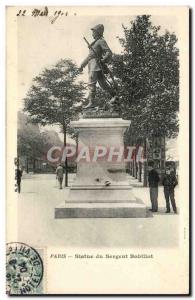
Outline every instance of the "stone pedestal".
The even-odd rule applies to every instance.
[[[55,218],[94,217],[103,218],[116,217],[120,218],[125,217],[146,217],[146,206],[141,200],[136,199],[128,182],[125,169],[124,154],[124,145],[123,138],[125,130],[129,127],[130,121],[124,120],[120,118],[88,118],[72,122],[72,126],[78,130],[79,134],[78,154],[77,158],[84,157],[78,161],[76,178],[70,189],[68,198],[65,203],[55,209]],[[97,159],[97,154],[99,154]]]

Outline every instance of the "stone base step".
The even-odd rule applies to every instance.
[[[97,203],[101,202],[106,203],[119,202],[139,202],[134,195],[132,191],[132,188],[128,186],[109,186],[105,188],[106,187],[98,186],[87,186],[89,187],[83,186],[85,187],[71,187],[69,193],[67,197],[66,203],[91,203],[89,202]]]
[[[143,203],[141,204],[139,199],[139,203],[98,203],[68,203],[59,207],[55,207],[55,218],[110,218],[145,218],[147,214],[147,209],[145,204]]]

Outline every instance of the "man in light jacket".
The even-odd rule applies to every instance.
[[[59,184],[59,188],[62,189],[63,175],[64,171],[63,170],[63,166],[61,164],[57,167],[56,172],[56,177],[58,180]]]

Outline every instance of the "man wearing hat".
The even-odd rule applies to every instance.
[[[178,183],[175,173],[173,169],[174,168],[168,167],[167,166],[165,175],[162,182],[162,183],[164,187],[164,192],[166,203],[166,213],[170,213],[170,201],[174,212],[175,213],[177,213],[177,209],[175,200],[174,191],[175,188]]]
[[[152,209],[151,207],[150,211],[155,212],[159,211],[158,210],[158,187],[160,179],[157,171],[156,170],[154,162],[151,162],[148,168],[149,170],[148,176],[148,180],[150,191],[150,198],[152,206]]]
[[[103,37],[104,28],[103,24],[99,24],[92,28],[91,28],[94,41],[93,41],[90,46],[94,49],[89,49],[89,54],[86,58],[82,63],[80,67],[80,71],[82,71],[85,66],[88,65],[89,79],[88,88],[89,86],[89,94],[88,98],[89,102],[87,106],[84,107],[87,108],[91,108],[96,106],[94,102],[96,93],[96,83],[98,82],[100,86],[103,90],[107,91],[113,99],[110,101],[114,101],[116,94],[112,87],[108,84],[104,75],[103,70],[99,62],[98,63],[99,59],[104,64],[108,63],[111,59],[112,57],[112,53],[106,42]]]

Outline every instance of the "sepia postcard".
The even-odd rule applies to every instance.
[[[6,98],[7,116],[6,121],[7,137],[6,270],[6,294],[11,295],[112,295],[190,295],[190,247],[189,138],[189,8],[185,6],[68,6],[6,6]]]

